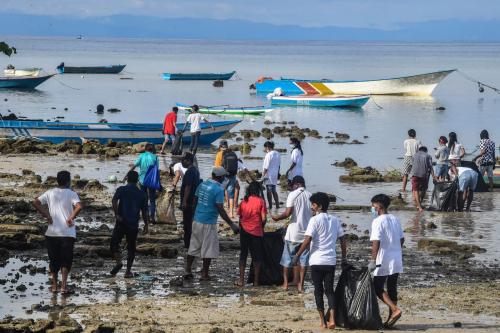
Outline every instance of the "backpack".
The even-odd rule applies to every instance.
[[[160,177],[160,173],[158,165],[158,161],[157,160],[154,164],[149,167],[144,177],[143,184],[143,186],[150,189],[157,190],[161,189]]]
[[[223,156],[223,166],[230,176],[233,176],[237,174],[238,170],[238,158],[235,152],[231,151],[227,151]]]

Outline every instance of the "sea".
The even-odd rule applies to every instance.
[[[58,75],[39,86],[35,91],[0,90],[0,113],[56,121],[97,122],[104,118],[110,122],[145,123],[162,122],[165,115],[177,102],[189,104],[251,106],[270,104],[265,95],[256,95],[248,87],[261,76],[277,78],[282,76],[309,79],[364,80],[397,77],[450,69],[459,69],[443,80],[430,97],[375,96],[360,110],[333,110],[302,107],[281,107],[265,115],[240,118],[209,115],[209,120],[242,119],[234,131],[249,129],[260,131],[267,119],[273,122],[294,121],[298,127],[315,129],[324,137],[336,132],[343,132],[364,143],[357,145],[330,145],[327,139],[306,138],[302,143],[304,154],[304,172],[307,188],[312,192],[321,191],[338,195],[337,203],[345,205],[370,205],[370,197],[379,193],[395,195],[401,187],[400,183],[354,184],[339,183],[339,177],[347,171],[331,164],[351,156],[360,166],[371,166],[383,172],[401,168],[404,142],[409,128],[416,129],[417,137],[432,151],[438,144],[438,137],[455,130],[467,153],[466,160],[477,155],[480,130],[487,129],[495,143],[500,144],[500,94],[489,89],[479,93],[477,81],[500,88],[500,43],[385,43],[217,41],[187,40],[63,38],[6,37],[6,41],[17,48],[17,54],[11,57],[0,56],[0,68],[10,63],[18,68],[42,67],[45,73],[54,73],[61,62],[71,66],[127,64],[120,75]],[[497,193],[480,193],[474,202],[473,213],[459,214],[399,212],[404,228],[413,228],[412,239],[424,236],[450,239],[462,243],[476,244],[487,249],[487,253],[476,256],[487,261],[499,260],[500,250],[496,245],[500,239],[500,199]],[[233,70],[238,73],[221,88],[213,87],[211,81],[163,81],[162,72],[228,72]],[[116,173],[124,174],[129,167],[113,162],[87,160],[80,164],[93,166],[77,171],[83,176],[97,176],[104,180]],[[62,157],[51,157],[50,161],[28,156],[23,162],[27,165],[45,165],[45,176],[67,163]],[[348,223],[355,223],[368,230],[371,220],[369,212],[342,212],[341,217]],[[213,148],[203,148],[199,154],[203,177],[207,178],[214,158]],[[275,136],[276,147],[288,149],[282,156],[282,172],[290,165],[288,139]],[[263,137],[250,142],[255,146],[250,156],[263,157]],[[103,104],[105,109],[118,108],[122,112],[97,115],[95,111],[98,104]],[[261,168],[262,160],[245,160],[249,168]],[[430,221],[437,223],[437,230],[425,230],[424,225]],[[6,171],[10,168],[3,157],[0,170]],[[132,162],[133,157],[119,157],[126,163]],[[185,114],[180,113],[180,121],[185,120]],[[404,196],[411,203],[411,193]]]

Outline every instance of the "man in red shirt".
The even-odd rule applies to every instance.
[[[176,130],[176,126],[178,109],[177,107],[173,107],[171,112],[168,113],[165,117],[163,125],[163,133],[165,137],[165,139],[161,149],[160,154],[165,154],[165,148],[170,139],[172,142],[172,146],[174,143]]]

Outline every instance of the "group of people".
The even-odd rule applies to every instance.
[[[487,130],[482,130],[480,134],[479,154],[471,160],[477,165],[479,173],[473,169],[461,164],[466,153],[463,145],[459,143],[456,132],[450,132],[448,138],[444,136],[440,136],[438,140],[439,145],[435,150],[434,156],[436,160],[435,166],[433,166],[432,157],[429,153],[427,147],[423,145],[421,141],[416,138],[416,132],[413,128],[408,131],[408,138],[404,141],[403,145],[405,153],[403,160],[402,175],[403,173],[402,192],[405,192],[409,176],[411,173],[411,183],[412,193],[417,210],[423,211],[422,203],[428,186],[430,175],[436,183],[438,182],[457,180],[458,186],[457,207],[460,212],[465,208],[469,212],[473,198],[473,194],[478,182],[478,177],[483,177],[486,173],[488,180],[490,189],[493,190],[493,172],[496,162],[494,141],[489,138],[489,134]]]

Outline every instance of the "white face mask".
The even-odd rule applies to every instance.
[[[376,209],[374,209],[376,208],[372,206],[371,209],[371,214],[373,219],[374,217],[374,219],[378,217],[378,213]]]

